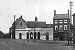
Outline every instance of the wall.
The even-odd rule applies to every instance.
[[[53,40],[53,28],[35,28],[35,32],[37,33],[40,32],[40,39],[45,40],[46,39],[46,35],[45,35],[48,31],[49,35],[49,40]],[[16,34],[15,38],[18,39],[19,39],[19,33],[22,33],[22,39],[27,39],[27,34],[25,33],[30,32],[28,33],[33,32],[34,34],[34,28],[28,28],[24,29],[16,29],[15,33],[16,32],[15,36]]]

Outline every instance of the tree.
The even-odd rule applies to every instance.
[[[4,34],[4,38],[10,38],[10,34],[9,33],[5,33],[7,34]]]
[[[0,38],[3,38],[4,36],[4,34],[1,30],[0,32]]]

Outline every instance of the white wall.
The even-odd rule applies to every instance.
[[[22,39],[27,39],[26,33],[29,31],[15,31],[15,39],[19,39],[19,33],[23,34],[22,35]]]
[[[53,28],[36,28],[35,30],[36,32],[40,32],[40,39],[45,40],[46,39],[45,35],[42,35],[48,32],[49,34],[49,40],[53,40]],[[19,39],[19,33],[22,33],[22,39],[27,39],[27,37],[26,33],[29,32],[34,32],[34,28],[28,28],[24,29],[16,29],[15,33],[16,32],[15,36],[16,34],[15,38],[18,39]]]

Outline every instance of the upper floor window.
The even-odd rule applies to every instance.
[[[59,23],[62,23],[64,21],[60,20],[59,19]]]
[[[58,26],[56,24],[55,26],[55,30],[58,30]]]
[[[67,25],[64,25],[64,30],[67,30]]]
[[[59,25],[59,30],[63,30],[63,26],[61,25]]]
[[[64,23],[67,23],[67,20],[64,20]]]
[[[58,20],[55,20],[55,24],[59,23],[58,22]]]
[[[21,24],[22,26],[22,21]]]

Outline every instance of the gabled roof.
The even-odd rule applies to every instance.
[[[75,13],[72,15],[75,16]]]
[[[68,18],[68,14],[56,14],[53,19],[61,19]]]
[[[22,17],[18,17],[20,18],[16,19],[15,23],[14,21],[11,28],[14,28],[14,23],[15,25],[15,26],[22,20],[26,25],[28,28],[53,28],[53,24],[46,24],[46,22],[44,21],[28,21],[26,22]]]
[[[22,16],[18,18],[17,18],[15,22],[14,21],[11,28],[14,28],[14,23],[16,25],[22,20],[25,24],[26,22],[22,17]]]
[[[46,22],[37,22],[37,23],[34,21],[27,21],[27,24],[28,28],[35,28],[33,27],[38,28],[46,27]]]

